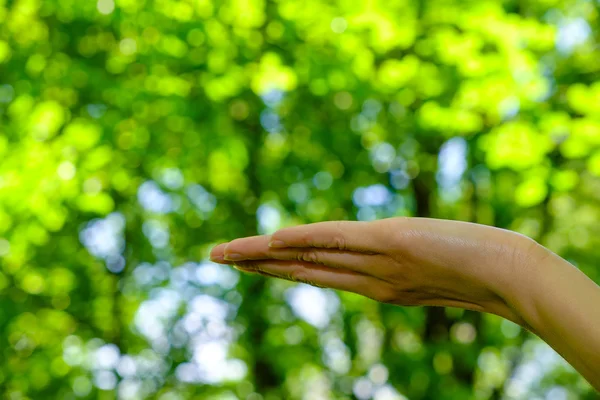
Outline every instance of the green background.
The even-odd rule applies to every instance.
[[[0,0],[0,397],[8,399],[267,399],[597,399],[590,385],[545,344],[516,325],[496,316],[449,308],[393,307],[355,295],[239,273],[206,260],[213,245],[239,237],[271,233],[280,227],[326,220],[367,220],[403,215],[465,220],[512,229],[537,239],[600,283],[600,2],[592,0],[451,1],[367,0],[227,0]]]

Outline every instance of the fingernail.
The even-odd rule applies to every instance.
[[[223,256],[210,256],[210,260],[213,261],[222,261],[224,260]]]
[[[243,258],[241,254],[235,253],[228,253],[230,254],[225,254],[224,257],[225,260],[231,260],[233,261],[238,260],[242,260]]]
[[[269,243],[269,247],[284,247],[286,246],[284,242],[280,240],[274,240],[270,242]]]

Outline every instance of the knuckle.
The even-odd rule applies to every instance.
[[[308,277],[307,271],[303,269],[295,269],[290,272],[290,280],[298,282],[307,283],[309,282]]]
[[[299,254],[299,261],[302,261],[312,263],[318,263],[320,258],[317,252],[313,251],[309,251],[307,252],[303,252]]]
[[[343,222],[341,221],[337,221],[335,225],[336,227],[337,232],[333,239],[332,247],[344,250],[345,248],[346,250],[346,240],[344,235]]]
[[[334,238],[333,247],[338,249],[342,250],[346,249],[346,241],[344,237],[340,235]]]
[[[397,217],[387,218],[381,220],[373,221],[374,225],[378,228],[376,231],[382,237],[396,241],[401,240],[405,240],[418,235],[419,230],[427,229],[423,226],[416,230],[412,217],[398,216]]]

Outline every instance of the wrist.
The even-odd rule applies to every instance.
[[[490,276],[489,287],[497,295],[497,301],[491,307],[499,312],[493,312],[518,324],[532,332],[538,334],[536,326],[537,322],[536,290],[539,290],[540,269],[550,259],[566,262],[552,252],[529,237],[512,232],[511,235],[504,240],[498,250],[500,255],[496,258],[495,273]]]

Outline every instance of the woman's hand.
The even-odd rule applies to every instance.
[[[600,287],[579,270],[555,254],[525,236],[509,231],[477,224],[435,219],[397,217],[368,222],[333,221],[309,224],[281,229],[273,234],[237,239],[217,246],[211,250],[211,259],[216,262],[231,264],[244,271],[358,293],[376,300],[401,305],[433,305],[458,307],[496,314],[520,324],[541,337],[600,390]]]
[[[396,217],[369,222],[337,221],[315,223],[281,229],[273,234],[238,239],[216,246],[211,253],[211,260],[222,263],[234,263],[240,270],[326,287],[358,293],[379,301],[401,305],[430,305],[458,307],[497,314],[524,325],[524,321],[508,306],[505,297],[512,295],[504,290],[511,282],[515,269],[523,268],[523,263],[543,256],[545,249],[523,235],[501,229],[470,223],[432,219]]]

